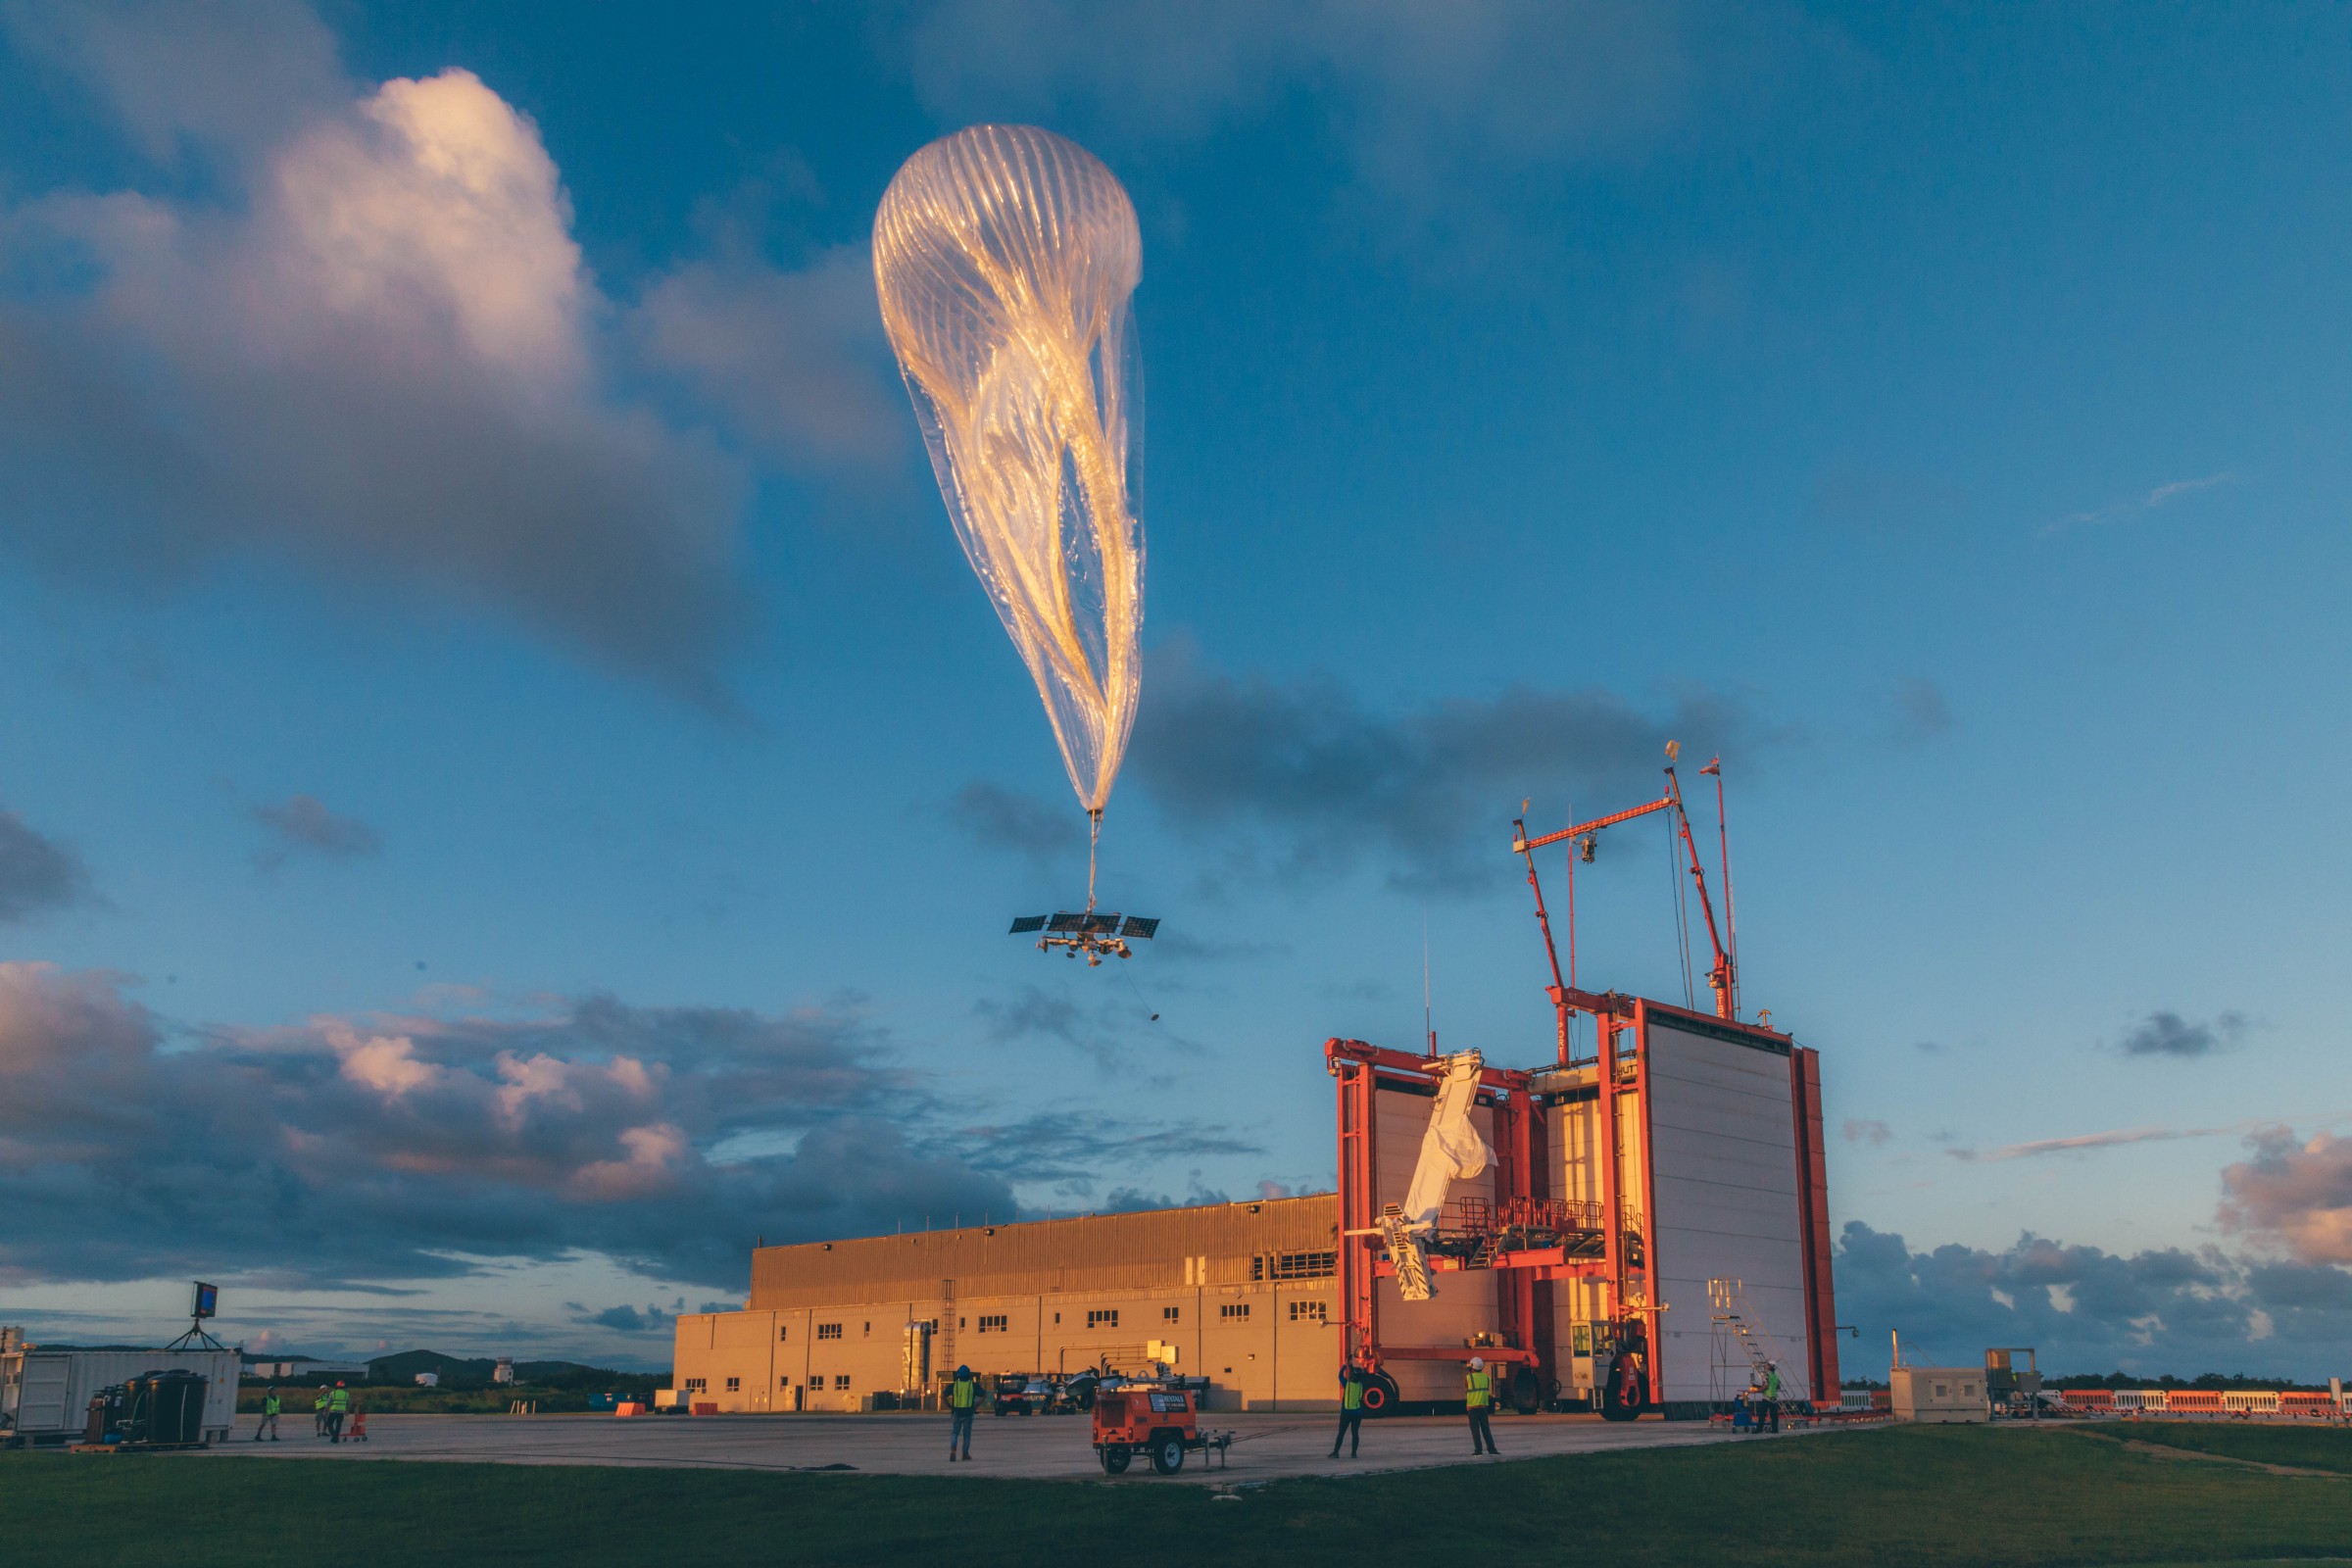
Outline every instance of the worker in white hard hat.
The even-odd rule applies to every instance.
[[[1766,1366],[1756,1416],[1756,1424],[1759,1431],[1769,1430],[1777,1433],[1780,1429],[1780,1402],[1782,1381],[1776,1360],[1768,1360]]]
[[[1466,1374],[1465,1406],[1474,1446],[1474,1453],[1497,1454],[1489,1424],[1493,1398],[1492,1379],[1483,1357],[1473,1355],[1468,1361]]]

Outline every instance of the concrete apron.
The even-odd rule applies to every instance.
[[[948,1460],[948,1417],[933,1414],[668,1416],[620,1419],[608,1415],[369,1415],[369,1443],[331,1445],[289,1421],[281,1444],[250,1443],[255,1416],[241,1417],[235,1439],[188,1457],[421,1460],[916,1475],[1092,1481],[1127,1486],[1184,1483],[1239,1486],[1294,1476],[1341,1476],[1545,1456],[1755,1440],[1699,1422],[1606,1423],[1591,1416],[1497,1417],[1493,1426],[1502,1457],[1472,1457],[1467,1423],[1460,1417],[1396,1417],[1364,1422],[1360,1457],[1329,1458],[1337,1415],[1250,1413],[1215,1416],[1202,1424],[1238,1434],[1224,1468],[1191,1452],[1177,1477],[1159,1478],[1140,1456],[1122,1477],[1105,1477],[1090,1444],[1090,1422],[1084,1416],[980,1417],[975,1423],[971,1462]]]

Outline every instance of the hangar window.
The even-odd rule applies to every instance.
[[[836,1391],[847,1391],[851,1385],[851,1377],[846,1374],[839,1374],[834,1377],[834,1387]]]
[[[1327,1278],[1336,1275],[1337,1254],[1335,1250],[1262,1253],[1252,1257],[1251,1278],[1253,1282]]]
[[[789,1376],[779,1377],[779,1389],[789,1390],[792,1385],[792,1381]]]
[[[821,1390],[825,1384],[825,1377],[820,1374],[808,1377],[807,1386],[812,1390]]]
[[[1180,1308],[1176,1306],[1168,1306],[1163,1308],[1163,1322],[1174,1323],[1180,1321]]]
[[[684,1383],[684,1388],[689,1392],[705,1392],[708,1387],[708,1379],[698,1378],[687,1378]]]
[[[740,1391],[740,1376],[731,1376],[726,1379],[726,1391],[732,1393]]]
[[[1008,1328],[1008,1314],[982,1314],[979,1319],[978,1332],[984,1334],[992,1332],[1006,1332]]]
[[[1327,1322],[1327,1303],[1319,1300],[1294,1300],[1289,1303],[1290,1320],[1294,1322],[1307,1321],[1320,1324]]]
[[[1220,1319],[1227,1322],[1246,1321],[1250,1315],[1250,1303],[1245,1302],[1224,1303],[1220,1307]]]
[[[838,1340],[842,1338],[843,1325],[838,1323],[820,1324],[816,1327],[816,1337],[819,1341],[830,1340]]]
[[[1089,1309],[1087,1324],[1088,1328],[1106,1327],[1117,1328],[1119,1321],[1118,1309]]]
[[[862,1333],[870,1337],[871,1329],[871,1320],[864,1322],[862,1326]]]
[[[783,1342],[788,1340],[788,1326],[779,1325],[779,1341]]]

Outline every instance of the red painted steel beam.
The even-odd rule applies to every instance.
[[[1334,1064],[1343,1059],[1361,1063],[1385,1073],[1416,1077],[1433,1083],[1444,1076],[1443,1059],[1371,1046],[1361,1041],[1335,1039],[1325,1042],[1327,1064]],[[1529,1071],[1483,1066],[1478,1080],[1482,1087],[1515,1093],[1525,1089],[1532,1075]]]
[[[1431,1272],[1486,1273],[1490,1272],[1532,1271],[1549,1278],[1598,1279],[1607,1277],[1608,1264],[1600,1258],[1570,1258],[1562,1248],[1525,1250],[1496,1253],[1491,1263],[1473,1271],[1461,1259],[1441,1254],[1427,1260]],[[1384,1255],[1373,1260],[1372,1271],[1376,1278],[1395,1278],[1395,1262]]]
[[[1642,1127],[1638,1186],[1642,1206],[1642,1219],[1643,1249],[1642,1304],[1650,1317],[1644,1351],[1652,1400],[1662,1402],[1667,1397],[1660,1373],[1662,1357],[1661,1329],[1657,1316],[1662,1308],[1662,1278],[1656,1233],[1657,1209],[1654,1181],[1654,1137],[1648,1065],[1651,1056],[1647,1003],[1637,1002],[1636,1093]]]
[[[1818,1053],[1808,1048],[1794,1048],[1790,1054],[1798,1165],[1798,1198],[1808,1333],[1809,1364],[1815,1401],[1839,1397],[1839,1373],[1826,1167],[1826,1157]]]
[[[1674,806],[1674,799],[1670,795],[1651,803],[1589,821],[1531,840],[1522,839],[1512,845],[1513,853],[1524,854],[1648,814]]]
[[[1532,1352],[1511,1347],[1383,1347],[1383,1358],[1401,1360],[1446,1360],[1466,1361],[1475,1356],[1494,1362],[1534,1364],[1536,1358]]]

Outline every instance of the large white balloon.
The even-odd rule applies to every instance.
[[[1138,706],[1144,542],[1135,490],[1140,469],[1140,374],[1128,310],[1142,261],[1133,203],[1106,166],[1075,143],[1034,126],[978,125],[927,145],[909,158],[885,191],[874,225],[874,261],[882,317],[917,411],[943,496],[965,553],[1037,683],[1080,803],[1099,821],[1119,768]]]

